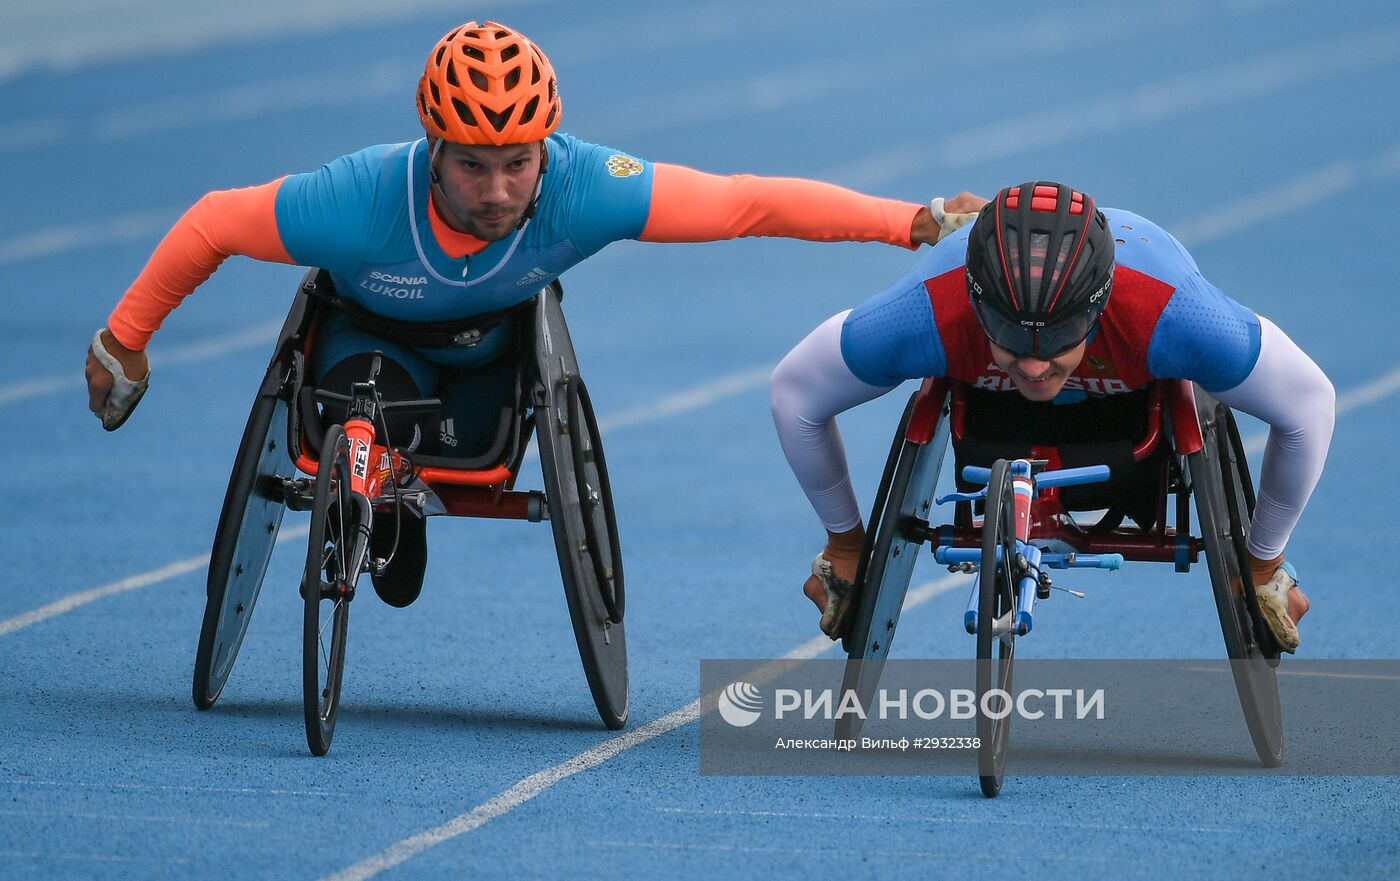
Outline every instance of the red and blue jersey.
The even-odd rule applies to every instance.
[[[1212,392],[1235,388],[1250,374],[1261,352],[1261,326],[1255,313],[1226,296],[1202,276],[1193,258],[1177,240],[1156,224],[1128,211],[1106,207],[1104,213],[1115,236],[1115,268],[1111,297],[1087,344],[1086,354],[1056,401],[1071,402],[1092,395],[1112,395],[1142,388],[1158,377],[1192,380]],[[853,375],[874,386],[894,386],[907,379],[946,376],[983,389],[1011,391],[1014,383],[994,363],[987,339],[975,315],[967,292],[964,267],[969,226],[952,235],[924,255],[908,275],[848,314],[841,331],[841,354]]]

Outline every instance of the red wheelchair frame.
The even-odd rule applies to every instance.
[[[228,485],[211,556],[207,602],[194,671],[193,700],[199,709],[210,709],[221,695],[247,630],[285,510],[311,510],[312,525],[302,589],[307,611],[304,629],[304,697],[308,744],[315,755],[325,754],[333,734],[345,645],[345,619],[357,576],[380,562],[363,559],[376,512],[393,511],[402,503],[423,505],[428,493],[400,485],[421,480],[451,516],[550,521],[576,641],[595,706],[608,729],[624,726],[629,706],[622,561],[609,483],[596,421],[561,311],[562,290],[557,282],[542,290],[519,314],[519,407],[507,438],[498,437],[499,459],[486,467],[453,467],[450,461],[403,455],[376,443],[371,419],[350,418],[328,427],[317,454],[306,430],[320,421],[300,412],[319,315],[334,287],[327,273],[312,269],[299,289],[253,406]],[[544,491],[513,489],[531,435],[538,444]],[[356,387],[375,412],[381,405],[372,378]],[[382,408],[423,406],[437,402],[382,402]],[[361,516],[346,504],[358,495]],[[347,431],[358,438],[353,459]]]
[[[1156,516],[1150,528],[1084,529],[1062,503],[1060,487],[1039,488],[1030,506],[1029,540],[1060,542],[1083,555],[1120,555],[1127,561],[1170,562],[1183,573],[1204,556],[1241,705],[1258,757],[1267,767],[1281,764],[1283,752],[1282,720],[1275,672],[1280,650],[1260,615],[1247,563],[1245,545],[1255,500],[1244,451],[1231,410],[1188,382],[1160,379],[1147,392],[1145,430],[1131,445],[1131,462],[1147,464],[1158,452]],[[878,684],[913,571],[917,546],[928,542],[935,553],[955,547],[985,549],[1005,540],[1011,525],[987,495],[988,515],[978,522],[970,498],[957,500],[952,524],[933,525],[928,521],[945,448],[967,441],[968,387],[953,380],[928,378],[911,397],[894,439],[868,524],[865,547],[857,571],[858,608],[849,631],[842,636],[848,659],[842,686],[866,705]],[[983,678],[979,663],[979,687],[1010,676],[1017,630],[992,626],[989,618],[979,632],[978,657],[994,675]],[[979,776],[984,795],[999,793],[1004,778],[1006,725],[979,748]],[[1061,448],[1028,442],[1016,458],[1043,461],[1050,470],[1062,466]],[[997,565],[998,595],[1014,601],[1021,586]],[[846,716],[837,726],[837,738],[851,738],[860,731],[860,719]],[[1014,602],[980,610],[984,616],[999,616],[1016,609]],[[1190,511],[1194,499],[1201,533],[1193,536]],[[965,571],[978,568],[965,563],[948,568]],[[1173,496],[1176,501],[1174,520],[1167,517]]]

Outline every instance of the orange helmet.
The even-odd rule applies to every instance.
[[[532,41],[509,27],[488,21],[483,27],[473,21],[454,29],[441,39],[430,53],[417,92],[417,108],[426,133],[453,143],[487,145],[528,143],[544,139],[557,128],[562,111],[554,71],[549,61]]]

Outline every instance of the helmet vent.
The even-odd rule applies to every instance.
[[[447,47],[445,43],[444,45],[440,46],[434,58],[434,63],[438,65],[442,65],[443,58],[446,53]]]
[[[460,120],[465,124],[471,126],[478,125],[468,105],[459,99],[453,97],[452,102],[453,106]]]
[[[500,55],[500,60],[504,62],[512,59],[518,55],[520,51],[519,47],[516,45],[508,45],[501,50]]]
[[[520,79],[520,70],[517,68],[510,71],[506,76],[504,82],[504,88],[508,91],[514,90],[518,84]]]
[[[434,104],[441,104],[442,101],[439,89],[435,82],[430,82],[429,86]]]
[[[515,107],[513,106],[500,113],[494,112],[488,108],[482,107],[482,111],[486,116],[491,126],[498,132],[503,131],[509,122]]]
[[[1028,305],[1036,303],[1037,298],[1033,294],[1045,292],[1044,282],[1045,272],[1049,249],[1049,234],[1040,232],[1033,232],[1030,237],[1030,264],[1028,268],[1028,278],[1023,279],[1023,287],[1027,289],[1027,301]],[[1032,203],[1038,197],[1032,196]]]
[[[1053,263],[1053,269],[1046,290],[1046,294],[1053,294],[1059,286],[1061,278],[1071,258],[1075,236],[1071,234],[1062,237],[1057,255]]]
[[[473,68],[469,70],[469,74],[472,84],[482,91],[489,91],[489,81],[485,74]]]
[[[553,126],[556,118],[558,105],[552,103],[548,116],[547,116],[545,125],[547,129]]]
[[[1070,276],[1069,285],[1073,286],[1077,284],[1085,272],[1087,267],[1093,264],[1095,249],[1092,240],[1086,240],[1079,258],[1074,266]]]
[[[523,125],[527,124],[533,119],[538,107],[539,101],[539,97],[537,96],[529,100],[525,106],[519,120],[519,124]]]
[[[460,82],[457,75],[454,61],[449,61],[446,66],[446,79],[448,84],[454,87],[460,87]]]
[[[486,62],[485,53],[478,47],[470,45],[465,45],[461,47],[463,53],[468,57],[481,62]]]

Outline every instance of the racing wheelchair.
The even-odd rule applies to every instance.
[[[881,477],[855,582],[860,592],[856,614],[842,644],[848,655],[842,687],[868,706],[889,652],[920,546],[928,542],[936,560],[951,570],[978,573],[963,621],[976,640],[978,708],[992,689],[1010,692],[1017,642],[1031,631],[1035,599],[1048,599],[1052,585],[1047,569],[1086,568],[1117,569],[1125,560],[1167,562],[1185,573],[1204,556],[1236,689],[1255,750],[1263,766],[1278,767],[1285,751],[1276,672],[1281,650],[1261,615],[1246,559],[1246,542],[1255,504],[1254,489],[1233,412],[1199,388],[1185,381],[1159,380],[1143,390],[1061,406],[1026,401],[1018,395],[978,389],[947,379],[927,379],[908,401]],[[985,796],[995,797],[1003,785],[1011,716],[978,711],[978,780]],[[950,440],[956,458],[957,491],[934,500],[935,487]],[[934,503],[954,502],[953,523],[932,526],[930,515]],[[858,734],[862,720],[847,716],[838,725],[838,738]],[[1075,512],[1103,511],[1096,523],[1080,525]],[[1191,512],[1193,500],[1200,534],[1192,534]]]
[[[349,611],[360,574],[382,572],[389,560],[373,558],[369,539],[376,528],[396,530],[405,505],[426,513],[550,522],[572,625],[589,688],[603,723],[614,731],[625,725],[629,706],[623,569],[614,510],[597,423],[561,310],[562,288],[557,281],[495,321],[449,331],[470,341],[508,320],[515,350],[514,409],[504,409],[490,449],[466,459],[411,454],[389,444],[385,413],[433,413],[440,401],[383,401],[375,384],[379,363],[377,352],[366,382],[355,384],[349,397],[312,387],[308,367],[319,321],[332,309],[354,309],[336,296],[330,274],[313,268],[300,285],[250,413],[231,474],[211,554],[206,605],[194,667],[193,702],[202,710],[215,705],[241,649],[286,509],[311,512],[307,557],[302,580],[304,713],[308,745],[315,756],[327,753],[334,733],[344,667]],[[517,491],[513,487],[532,435],[537,443],[544,490]]]

